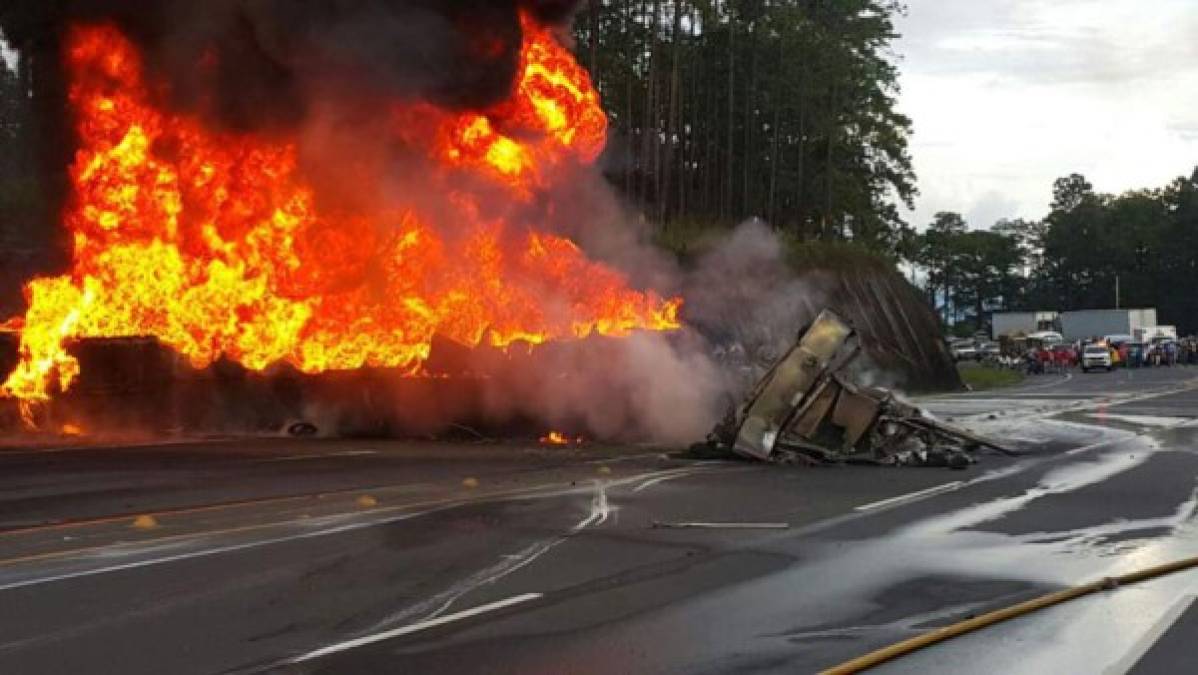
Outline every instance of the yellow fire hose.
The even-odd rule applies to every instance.
[[[915,637],[888,646],[822,671],[820,675],[846,675],[860,672],[926,647],[1023,615],[1103,590],[1112,590],[1120,586],[1151,579],[1198,566],[1198,556],[1195,556],[1121,575],[1050,593],[950,625],[935,629]]]

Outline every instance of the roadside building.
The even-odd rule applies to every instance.
[[[1075,341],[1093,337],[1116,336],[1125,336],[1130,341],[1140,328],[1158,325],[1156,308],[1139,308],[1137,309],[1104,309],[1069,311],[1060,313],[1061,331],[1066,341]]]

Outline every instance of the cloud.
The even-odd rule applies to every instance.
[[[1168,127],[1169,131],[1174,134],[1181,140],[1188,143],[1193,142],[1198,142],[1198,119],[1190,120],[1176,120],[1171,122]]]
[[[903,34],[895,49],[902,55],[900,108],[915,121],[912,153],[922,192],[910,221],[923,227],[937,210],[965,212],[975,227],[988,227],[999,217],[1040,218],[1046,213],[1053,179],[1076,171],[1087,175],[1100,191],[1113,192],[1164,184],[1177,175],[1189,174],[1198,160],[1198,113],[1193,112],[1192,95],[1198,84],[1198,4],[1189,0],[1158,0],[1148,12],[1141,2],[1130,0],[1087,1],[1077,0],[912,0],[908,17],[897,26]]]
[[[1114,83],[1164,76],[1175,68],[1192,69],[1198,49],[1193,38],[1198,22],[1190,0],[1161,0],[1148,12],[1138,0],[1111,0],[1100,4],[1089,0],[980,0],[966,3],[949,0],[926,0],[913,3],[910,22],[902,27],[911,38],[906,42],[910,63],[923,72],[958,73],[989,73],[997,76],[1044,83]]]
[[[989,190],[982,194],[965,213],[966,221],[976,228],[988,228],[1000,219],[1012,217],[1019,209],[1019,202],[996,190]]]

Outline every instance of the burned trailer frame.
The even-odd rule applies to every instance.
[[[968,453],[983,446],[1007,453],[1011,452],[997,444],[927,417],[920,409],[901,401],[889,390],[858,385],[848,377],[848,368],[862,351],[853,326],[835,312],[825,309],[799,337],[795,345],[764,375],[737,410],[717,428],[709,440],[731,448],[736,453],[749,458],[767,461],[788,461],[798,457],[820,461],[864,461],[893,464],[964,466],[974,461]]]
[[[735,434],[732,446],[737,453],[756,459],[768,459],[773,452],[777,439],[792,418],[797,407],[805,404],[809,407],[815,397],[808,395],[828,370],[832,361],[853,334],[851,326],[826,309],[803,334],[794,347],[786,354],[762,377],[738,412],[734,422]]]

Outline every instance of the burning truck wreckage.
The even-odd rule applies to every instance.
[[[974,460],[969,453],[981,447],[1010,454],[1003,446],[933,419],[917,407],[902,401],[891,390],[857,385],[846,372],[861,352],[860,344],[854,344],[855,330],[833,311],[824,310],[800,336],[796,344],[757,383],[743,404],[727,416],[708,437],[708,446],[729,449],[742,456],[760,460],[786,462],[801,460],[812,462],[857,461],[896,465],[966,467]]]
[[[412,55],[381,56],[368,41],[332,50],[312,31],[330,21],[316,3],[298,3],[293,12],[312,14],[286,28],[256,26],[258,43],[249,51],[214,19],[198,23],[208,29],[168,48],[147,36],[146,19],[87,1],[62,36],[61,57],[72,147],[61,219],[72,246],[69,271],[27,281],[25,313],[0,325],[0,427],[14,433],[94,435],[132,430],[157,435],[277,432],[332,435],[534,435],[554,427],[603,441],[661,440],[651,416],[715,420],[737,387],[711,387],[711,343],[690,316],[687,284],[665,283],[670,293],[636,289],[670,277],[625,225],[608,232],[608,221],[625,219],[596,165],[607,143],[607,121],[595,86],[567,48],[561,28],[573,2],[514,1],[443,7],[425,2],[359,3],[403,9],[396,16],[419,28],[430,17],[469,38],[437,45],[453,84],[406,72]],[[724,452],[755,460],[967,466],[978,447],[1009,452],[993,442],[936,421],[888,390],[859,384],[856,375],[883,361],[926,382],[959,384],[931,314],[899,278],[855,270],[824,279],[822,292],[787,300],[802,307],[781,328],[792,336],[805,317],[808,327],[696,450]],[[317,94],[311,104],[273,77],[265,90],[252,81],[264,61]],[[198,11],[191,2],[161,3],[180,12]],[[662,355],[675,366],[658,372]]]

